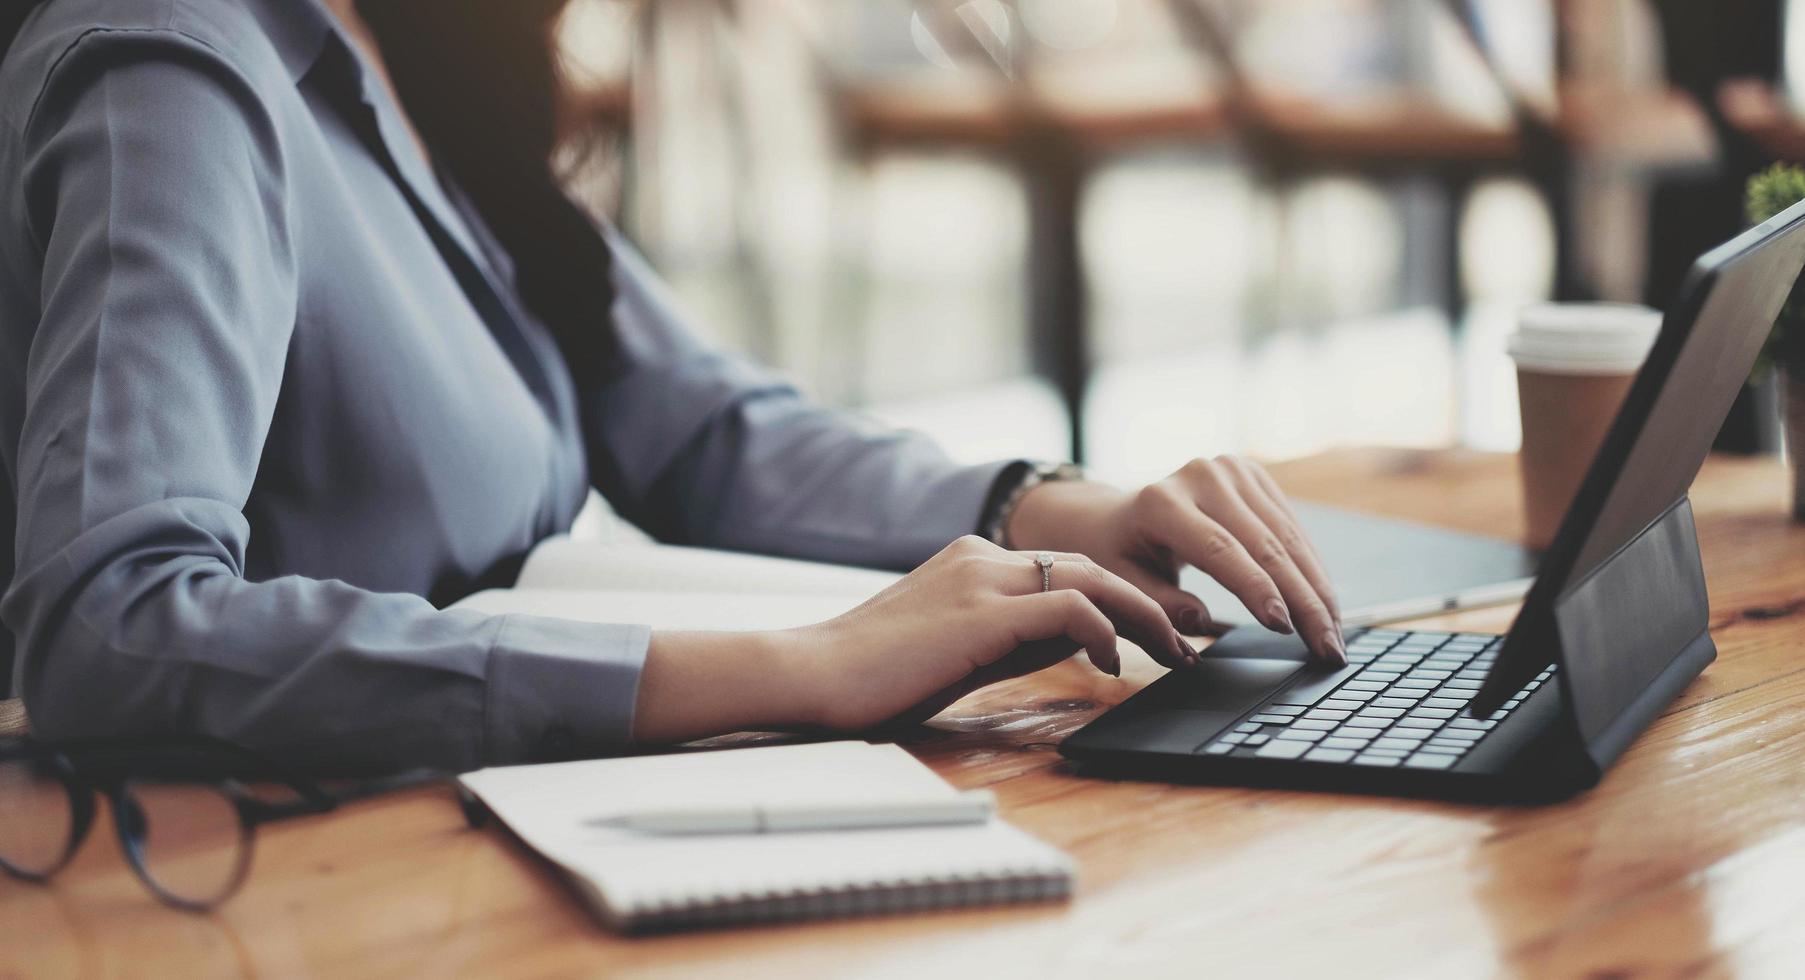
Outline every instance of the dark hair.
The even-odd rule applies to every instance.
[[[516,264],[517,288],[528,309],[551,329],[579,383],[604,377],[614,360],[609,251],[593,220],[567,196],[553,167],[552,156],[566,134],[562,76],[553,33],[568,0],[358,0],[358,9],[376,37],[398,95],[436,162],[465,192]]]
[[[593,220],[566,195],[552,166],[552,156],[565,135],[563,81],[552,32],[568,0],[358,0],[358,9],[375,35],[402,104],[439,165],[459,185],[515,262],[518,290],[528,309],[552,330],[579,384],[605,377],[615,361],[609,250]],[[0,0],[0,56],[9,48],[27,15],[43,0]]]

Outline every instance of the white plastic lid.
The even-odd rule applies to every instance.
[[[1520,368],[1549,373],[1579,375],[1630,375],[1639,369],[1658,335],[1663,315],[1657,310],[1639,305],[1606,303],[1535,304],[1519,312],[1519,331],[1510,338],[1506,349]]]

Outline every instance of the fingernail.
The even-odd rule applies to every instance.
[[[1204,631],[1203,617],[1200,611],[1195,608],[1186,608],[1180,612],[1180,627],[1192,635],[1201,635]]]
[[[1180,661],[1190,665],[1196,665],[1198,656],[1196,650],[1187,642],[1175,635],[1177,643],[1175,653]]]
[[[1271,629],[1284,634],[1292,634],[1294,630],[1284,605],[1279,599],[1272,599],[1265,606],[1267,624]]]
[[[1121,675],[1121,664],[1119,658],[1112,662],[1110,674],[1115,677],[1119,678]]]
[[[1348,662],[1339,630],[1330,630],[1323,635],[1322,646],[1324,650],[1337,665],[1344,665]]]

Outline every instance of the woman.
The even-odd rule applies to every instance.
[[[1199,461],[1135,495],[1017,463],[958,468],[921,438],[872,430],[814,406],[761,370],[697,344],[629,245],[583,218],[557,188],[548,162],[557,134],[548,0],[48,0],[24,17],[0,70],[0,333],[6,374],[0,410],[16,563],[0,614],[17,643],[17,686],[42,736],[199,730],[324,768],[465,767],[612,751],[748,728],[860,729],[928,715],[980,684],[1046,666],[1083,647],[1097,668],[1115,673],[1118,632],[1171,666],[1195,658],[1174,628],[1200,632],[1207,611],[1173,584],[1179,561],[1195,563],[1224,582],[1273,629],[1298,629],[1319,656],[1343,656],[1334,596],[1270,477],[1241,460]],[[668,541],[916,570],[853,612],[811,628],[731,637],[441,609],[472,590],[508,582],[533,544],[567,526],[592,485],[623,515]],[[1056,551],[1048,594],[1029,551]]]

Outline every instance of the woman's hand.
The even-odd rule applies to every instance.
[[[1050,481],[1031,490],[1016,506],[1004,534],[1014,547],[1056,549],[1086,554],[1158,601],[1174,625],[1195,636],[1210,629],[1210,618],[1201,600],[1175,585],[1180,564],[1193,564],[1223,584],[1268,628],[1285,633],[1298,632],[1315,655],[1332,663],[1346,663],[1338,601],[1319,558],[1275,481],[1258,463],[1232,456],[1194,460],[1167,478],[1131,494],[1100,484],[1078,481]]]
[[[734,730],[812,728],[846,732],[925,720],[962,696],[985,685],[1052,666],[1082,648],[1096,669],[1119,677],[1118,633],[1170,667],[1197,661],[1157,602],[1122,578],[1079,554],[1054,554],[1050,591],[1043,592],[1042,571],[1031,554],[1006,551],[978,537],[959,539],[891,587],[842,616],[814,626],[762,634],[654,633],[638,697],[634,733],[642,741],[674,741]]]

